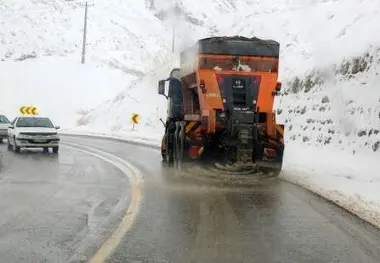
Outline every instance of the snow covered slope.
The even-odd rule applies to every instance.
[[[1,81],[0,90],[1,94],[8,93],[0,98],[0,111],[12,116],[18,114],[17,109],[25,100],[43,109],[40,114],[51,115],[63,116],[56,121],[66,127],[71,128],[76,125],[77,120],[81,115],[71,113],[90,107],[94,108],[100,103],[98,94],[106,94],[104,102],[112,96],[121,97],[117,93],[121,92],[120,85],[129,90],[131,80],[145,76],[163,65],[172,66],[175,60],[171,55],[172,25],[176,23],[176,32],[182,32],[176,40],[175,48],[178,49],[200,36],[212,34],[215,30],[217,19],[222,14],[227,15],[232,9],[226,0],[211,1],[209,8],[215,11],[213,24],[205,18],[203,13],[198,13],[196,8],[202,3],[180,2],[177,9],[170,1],[135,1],[131,0],[89,1],[86,56],[86,65],[80,65],[83,32],[84,0],[67,1],[61,0],[16,0],[12,1],[0,1],[0,52],[1,74],[7,81]],[[73,100],[73,96],[60,96],[60,105],[70,105],[70,110],[59,109],[47,99],[43,100],[38,94],[45,94],[48,89],[52,93],[66,94],[75,92],[74,87],[68,88],[74,82],[81,86],[86,99],[83,103]],[[154,92],[152,82],[155,87],[155,78],[150,84],[142,86],[140,81],[139,89],[122,101],[125,105],[133,105],[133,101],[137,100],[146,93]],[[56,69],[60,67],[60,72],[66,72],[68,78],[54,74],[62,84],[52,87],[51,82],[44,86],[43,81],[47,71],[53,73],[50,69]],[[109,79],[110,75],[119,73],[110,73],[110,68],[125,73],[125,78],[115,85],[113,81]],[[99,115],[99,120],[108,119],[107,128],[120,126],[117,114],[109,113],[115,117],[113,121]],[[28,75],[25,79],[32,78],[39,81],[30,84],[26,81],[17,81],[24,74]],[[110,81],[111,87],[104,85],[92,85],[99,79]],[[80,70],[80,80],[76,81],[77,77],[71,75],[67,72],[75,73],[75,69]],[[149,114],[155,114],[157,108],[150,103]],[[123,111],[123,117],[130,116],[131,111]],[[23,63],[18,69],[13,63]],[[55,58],[59,58],[57,65],[53,65]],[[34,69],[25,73],[26,68]],[[102,67],[105,71],[96,70]],[[95,94],[89,91],[96,89]],[[18,92],[32,89],[32,93],[28,91]],[[84,123],[79,119],[79,125]],[[128,100],[133,95],[134,99]]]
[[[370,49],[361,56],[355,57],[338,64],[315,70],[303,78],[296,78],[288,80],[284,94],[279,104],[278,114],[286,124],[287,128],[289,143],[298,142],[314,146],[333,146],[341,150],[345,150],[353,154],[361,152],[367,154],[380,153],[380,90],[379,86],[380,80],[380,44],[378,48]]]
[[[167,31],[158,20],[145,6],[144,1],[115,1],[89,1],[88,15],[87,48],[88,61],[102,65],[106,64],[122,70],[127,73],[141,76],[150,67],[164,58],[161,50],[167,49],[170,42],[166,44]],[[39,58],[45,56],[66,56],[70,54],[76,54],[79,62],[82,45],[84,10],[84,1],[44,0],[13,0],[13,1],[0,1],[1,24],[0,31],[0,60],[18,60],[28,58]]]
[[[64,127],[75,127],[78,118],[84,114],[83,109],[93,108],[116,95],[129,85],[131,81],[144,75],[158,64],[166,62],[166,54],[170,47],[170,34],[157,17],[148,9],[143,1],[107,1],[89,2],[86,56],[86,65],[80,65],[82,45],[84,9],[83,1],[45,0],[14,0],[12,1],[0,1],[0,94],[0,112],[12,117],[18,114],[17,110],[23,103],[34,104],[39,108],[41,114],[51,116]]]
[[[319,69],[302,78],[290,79],[287,84],[287,89],[279,104],[279,115],[286,124],[286,142],[287,148],[285,156],[283,176],[291,181],[298,183],[328,198],[380,227],[380,196],[379,192],[380,184],[380,91],[379,87],[380,79],[380,47],[367,50],[360,56],[345,61],[340,64]]]
[[[283,1],[275,0],[263,2],[253,1],[203,1],[202,8],[187,1],[179,1],[174,13],[171,2],[158,0],[149,2],[155,4],[149,6],[150,10],[162,20],[163,25],[169,28],[174,20],[177,28],[177,42],[180,48],[191,44],[199,38],[214,34],[223,34],[227,35],[240,34],[248,36],[254,35],[266,38],[273,38],[279,40],[282,46],[281,67],[281,80],[286,83],[293,79],[297,76],[302,79],[313,70],[343,63],[344,59],[349,59],[357,55],[361,55],[372,46],[380,42],[380,37],[377,33],[380,29],[379,19],[377,15],[380,11],[380,3],[375,0],[359,1],[354,0],[342,1]],[[88,125],[92,129],[96,128],[119,127],[119,130],[131,131],[131,123],[127,120],[132,112],[139,112],[142,116],[142,126],[148,126],[150,133],[160,133],[162,125],[157,116],[157,106],[160,117],[165,117],[165,104],[157,94],[156,88],[158,79],[167,77],[169,72],[172,67],[178,66],[178,62],[170,53],[169,49],[160,50],[168,58],[163,64],[157,63],[157,70],[134,83],[124,92],[127,96],[116,104],[110,101],[98,107],[86,117]],[[112,116],[107,121],[107,127],[104,123],[103,112],[107,112],[106,116]],[[152,99],[160,103],[151,103]],[[124,119],[122,126],[119,119]],[[124,97],[118,94],[117,98]],[[365,32],[361,28],[366,28]],[[134,98],[132,102],[130,96]]]
[[[278,0],[274,1],[256,1],[249,15],[243,17],[232,27],[235,33],[246,35],[257,35],[267,38],[275,38],[282,44],[281,77],[285,80],[295,76],[300,76],[315,68],[319,68],[341,63],[344,59],[354,56],[360,56],[372,46],[378,46],[380,39],[379,31],[380,27],[379,20],[380,2],[376,0],[292,0],[283,1]],[[261,9],[263,3],[268,6],[262,12]],[[227,27],[222,33],[231,34]]]
[[[23,105],[35,105],[38,107],[40,114],[51,117],[54,123],[63,127],[75,127],[77,119],[89,110],[96,105],[101,103],[105,100],[113,98],[115,94],[123,90],[126,84],[135,79],[133,76],[124,74],[123,72],[105,68],[103,69],[88,65],[84,66],[76,62],[75,58],[63,57],[45,57],[35,60],[28,60],[21,62],[6,61],[0,63],[0,110],[2,114],[6,114],[10,119],[17,116],[19,107]]]

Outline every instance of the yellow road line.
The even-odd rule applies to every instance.
[[[91,155],[111,164],[116,167],[128,177],[131,187],[131,199],[130,204],[121,222],[118,227],[111,236],[101,247],[89,261],[89,263],[95,263],[104,262],[105,260],[120,243],[123,237],[130,229],[136,217],[142,197],[142,186],[143,180],[139,171],[132,165],[126,161],[112,154],[90,147],[69,143],[61,143],[62,146]]]

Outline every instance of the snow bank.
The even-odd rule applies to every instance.
[[[378,86],[380,82],[380,48],[373,48],[359,56],[348,59],[338,64],[318,69],[303,77],[291,79],[286,82],[284,95],[278,102],[279,119],[286,123],[285,138],[286,147],[283,178],[301,185],[321,195],[342,206],[366,220],[380,227],[380,166],[380,90]]]
[[[361,218],[375,225],[380,228],[380,196],[379,191],[380,187],[379,156],[365,154],[361,153],[353,155],[345,151],[323,147],[307,146],[297,143],[292,143],[287,148],[284,163],[284,169],[282,174],[282,178],[302,186],[330,200],[340,206],[357,215]]]

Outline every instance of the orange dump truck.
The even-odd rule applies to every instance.
[[[281,169],[284,150],[284,126],[276,123],[276,116],[273,108],[275,96],[279,94],[281,87],[278,76],[280,45],[277,41],[236,36],[232,37],[214,37],[198,40],[195,45],[181,52],[180,57],[180,68],[176,68],[171,71],[169,78],[158,81],[158,93],[165,96],[168,100],[168,110],[161,150],[164,161],[170,164],[177,164],[185,160],[197,159],[204,160],[222,160],[227,163],[254,163],[258,165]]]

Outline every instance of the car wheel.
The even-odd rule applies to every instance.
[[[16,143],[15,143],[13,147],[14,147],[14,151],[17,153],[20,153],[21,151],[21,147],[17,146]]]
[[[14,136],[13,141],[13,149],[16,153],[20,153],[21,151],[21,147],[17,146],[16,142],[16,138]]]
[[[12,145],[10,143],[10,139],[8,139],[8,144],[7,142],[8,148],[8,150],[12,150]]]
[[[53,149],[53,153],[57,154],[59,151],[59,147],[58,146],[56,147],[51,148]]]

